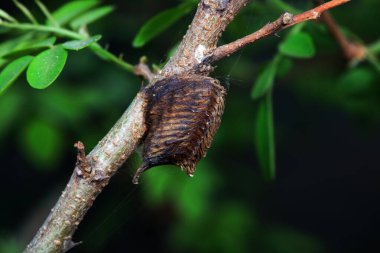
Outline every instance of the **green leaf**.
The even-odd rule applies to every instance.
[[[368,51],[372,53],[372,54],[376,54],[380,53],[380,40],[377,41],[369,46],[368,49]]]
[[[17,124],[16,120],[21,114],[23,97],[20,93],[16,92],[11,92],[2,96],[0,100],[0,111],[1,109],[0,118],[0,140],[7,135],[7,131],[11,128]]]
[[[13,38],[12,40],[8,40],[0,44],[0,58],[4,58],[2,57],[7,54],[15,48],[19,47],[17,46],[21,44],[22,44],[26,41],[30,41],[32,39],[33,35],[32,33],[27,33],[18,37]]]
[[[62,46],[58,46],[50,49],[46,50],[39,54],[33,59],[28,68],[27,73],[27,80],[30,85],[34,88],[38,89],[42,89],[46,88],[55,81],[63,69],[67,59],[67,52]]]
[[[290,34],[279,46],[279,51],[285,55],[297,58],[309,58],[314,56],[315,54],[315,47],[312,38],[309,34],[301,32],[298,33],[292,34]]]
[[[87,47],[93,43],[96,42],[101,39],[101,35],[96,35],[92,37],[84,40],[78,40],[68,41],[62,44],[62,45],[65,49],[77,51]]]
[[[56,40],[56,37],[51,37],[49,38],[45,38],[41,40],[31,40],[33,41],[26,40],[25,42],[21,42],[16,46],[11,49],[9,49],[8,53],[5,54],[1,57],[8,59],[8,58],[12,58],[23,55],[28,54],[30,54],[53,46]]]
[[[59,23],[57,24],[63,25],[67,23],[79,15],[97,5],[99,1],[97,0],[88,0],[84,1],[75,1],[69,2],[58,9],[52,13],[53,18]]]
[[[12,22],[17,23],[17,20],[13,17],[11,16],[6,12],[2,9],[0,9],[0,18],[2,18],[10,22]]]
[[[368,52],[367,54],[367,58],[368,60],[376,70],[379,74],[380,72],[380,62],[377,57],[376,55],[371,52]]]
[[[4,68],[0,73],[0,94],[2,94],[17,78],[24,70],[26,68],[33,58],[32,56],[24,56],[20,58],[13,61]]]
[[[267,92],[267,94],[258,101],[257,112],[255,122],[255,141],[256,151],[260,167],[265,178],[272,181],[275,177],[275,147],[273,119],[272,104],[272,92]]]
[[[269,250],[265,252],[295,253],[305,252],[309,253],[328,252],[328,251],[319,240],[315,238],[305,234],[299,231],[296,231],[291,228],[278,226],[278,225],[273,226],[269,226],[267,230],[265,230],[265,234],[262,241],[264,248]]]
[[[70,26],[75,29],[76,29],[83,25],[87,25],[93,22],[98,20],[107,15],[114,10],[114,7],[112,6],[104,6],[85,13],[76,18],[72,21],[71,20]]]
[[[22,252],[23,246],[19,241],[18,239],[5,235],[4,236],[4,231],[2,234],[2,238],[0,238],[0,252],[15,253]]]
[[[56,161],[59,157],[61,153],[61,143],[64,141],[58,129],[50,125],[48,122],[40,120],[33,120],[25,125],[21,133],[20,140],[22,142],[22,146],[27,157],[33,162],[41,169],[46,169],[50,168]]]
[[[300,11],[292,6],[286,3],[281,0],[270,0],[274,6],[275,5],[278,8],[283,11],[286,11],[294,14],[299,13],[300,13]]]
[[[344,74],[338,81],[337,87],[340,94],[343,95],[350,95],[357,96],[363,94],[367,94],[371,92],[372,83],[373,85],[376,81],[376,77],[375,73],[368,68],[364,68],[358,67],[360,68],[351,69]]]
[[[281,56],[278,56],[274,58],[274,59],[271,63],[267,65],[265,69],[259,74],[258,78],[257,78],[252,90],[251,96],[253,99],[257,99],[261,97],[267,93],[273,86],[273,82],[276,75],[277,67],[279,60],[280,62]]]
[[[158,14],[149,20],[142,26],[132,42],[132,45],[137,48],[143,46],[150,41],[155,37],[164,31],[176,22],[182,17],[192,10],[194,3],[192,2],[185,2],[177,7],[168,9]]]
[[[293,62],[290,58],[286,57],[281,57],[281,59],[278,64],[276,76],[281,78],[282,77],[289,73],[293,66]]]

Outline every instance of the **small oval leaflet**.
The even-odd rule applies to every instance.
[[[314,56],[315,54],[315,47],[312,38],[309,34],[302,32],[297,32],[299,33],[290,34],[286,39],[286,40],[279,45],[279,51],[285,55],[297,58],[310,58]]]
[[[96,42],[101,39],[101,35],[96,35],[87,39],[81,40],[76,40],[68,41],[62,44],[62,45],[65,49],[78,51],[79,50],[83,49],[89,46],[93,43]]]
[[[27,70],[27,80],[30,85],[34,88],[38,89],[42,89],[46,88],[53,83],[62,71],[67,59],[67,51],[61,46],[57,46],[42,52],[35,57],[30,64]]]
[[[13,61],[4,68],[0,73],[0,94],[4,92],[17,78],[24,70],[26,68],[33,58],[33,56],[26,55]]]

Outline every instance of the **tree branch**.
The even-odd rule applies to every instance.
[[[334,38],[338,44],[345,58],[349,61],[358,60],[363,60],[366,55],[366,51],[367,51],[365,46],[361,44],[353,42],[346,38],[333,18],[330,13],[326,12],[321,15],[321,20],[326,26],[330,33]],[[318,5],[323,5],[325,1],[319,0],[314,0],[315,4]]]
[[[253,33],[235,41],[217,48],[208,56],[203,60],[203,63],[210,64],[215,62],[225,57],[229,56],[245,46],[265,37],[266,37],[286,28],[290,27],[301,22],[314,19],[318,19],[322,13],[330,9],[348,2],[351,0],[333,0],[323,4],[315,8],[297,15],[293,15],[289,13],[285,13],[280,16],[276,21],[269,23],[257,31]]]
[[[30,253],[47,252],[65,252],[76,245],[72,241],[72,237],[77,227],[98,195],[107,184],[116,171],[135,149],[140,142],[146,130],[145,117],[147,99],[144,92],[139,92],[127,110],[109,132],[89,154],[85,157],[83,145],[79,141],[76,145],[78,149],[77,163],[69,182],[55,206],[25,251]],[[240,48],[238,41],[229,44],[222,47],[216,48],[217,43],[223,31],[242,7],[246,5],[249,0],[201,0],[194,18],[176,53],[158,74],[153,76],[146,72],[142,74],[152,83],[156,80],[175,75],[187,73],[187,74],[199,71],[199,66],[207,55],[224,55],[216,52],[229,45],[236,50]],[[288,14],[283,15],[280,19],[266,26],[267,32],[257,31],[262,34],[255,39],[243,39],[243,46],[278,30],[318,16],[307,16],[314,10],[295,16]],[[329,2],[327,9],[337,5],[349,0],[336,0]],[[206,75],[213,69],[207,68],[201,73]],[[319,13],[325,10],[318,8]],[[230,53],[234,51],[230,48]]]
[[[196,72],[196,68],[206,55],[210,52],[215,49],[218,41],[226,27],[230,23],[240,10],[240,9],[246,5],[249,0],[201,0],[198,5],[197,11],[191,24],[186,34],[180,44],[176,52],[159,74],[163,77],[184,73]]]
[[[140,60],[139,64],[134,67],[134,74],[142,77],[150,82],[152,82],[153,81],[155,77],[155,72],[154,74],[146,63],[147,59],[144,55],[144,57],[141,57]]]
[[[126,111],[105,137],[85,158],[92,163],[90,177],[84,177],[78,171],[82,171],[76,166],[70,180],[58,201],[37,233],[25,250],[29,253],[44,252],[65,252],[75,245],[71,239],[77,227],[98,195],[107,184],[112,176],[135,149],[140,142],[146,130],[146,126],[144,121],[146,102],[144,94],[140,92]],[[154,79],[158,79],[192,70],[198,63],[198,54],[194,53],[199,45],[203,45],[207,49],[215,47],[220,35],[227,25],[248,0],[201,0],[198,9],[193,21],[176,53],[159,74]]]
[[[97,196],[108,183],[110,178],[130,155],[136,148],[146,130],[144,119],[144,115],[146,100],[142,93],[139,93],[126,111],[108,133],[91,152],[85,158],[83,144],[77,142],[78,152],[77,164],[71,177],[66,187],[55,206],[31,242],[24,251],[26,252],[65,252],[73,246],[72,235]]]

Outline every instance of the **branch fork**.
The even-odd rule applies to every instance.
[[[351,0],[333,0],[326,3],[323,3],[315,8],[297,15],[292,14],[287,12],[283,14],[276,20],[272,22],[267,24],[257,31],[253,33],[228,44],[218,47],[211,51],[209,55],[204,58],[202,64],[209,65],[231,55],[240,49],[258,40],[276,33],[279,31],[305,21],[318,19],[323,13],[332,8],[336,7],[345,3],[349,2]]]

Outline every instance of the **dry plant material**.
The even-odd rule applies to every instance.
[[[220,124],[221,118],[224,108],[224,99],[226,92],[224,87],[220,85],[218,80],[208,77],[197,75],[185,75],[183,76],[174,76],[157,81],[154,85],[147,87],[143,92],[147,95],[148,101],[146,118],[148,126],[148,131],[144,143],[142,164],[136,173],[133,179],[133,183],[137,184],[140,175],[144,171],[154,166],[166,164],[170,164],[177,165],[191,177],[194,173],[196,165],[201,158],[205,156],[207,151]]]

